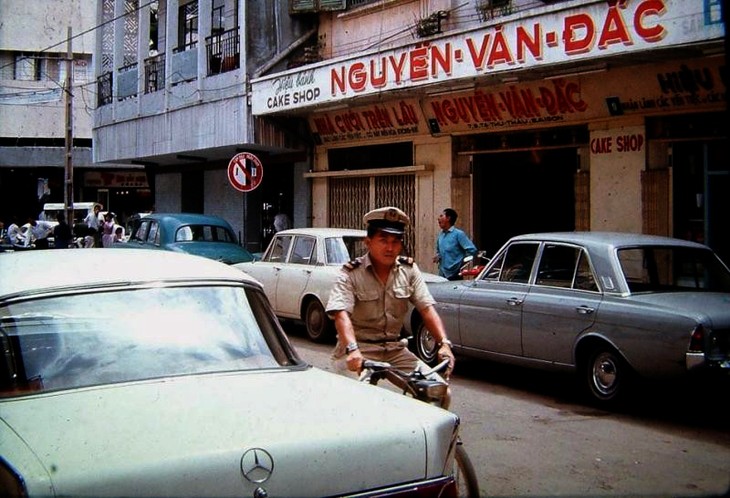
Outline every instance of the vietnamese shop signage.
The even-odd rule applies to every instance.
[[[334,110],[329,112],[314,114],[310,116],[310,126],[312,131],[322,144],[347,141],[369,139],[401,137],[425,132],[425,120],[416,99],[401,99],[383,104],[377,104],[349,109]]]
[[[335,103],[341,100],[448,81],[471,80],[476,77],[544,65],[598,59],[606,56],[626,54],[696,42],[724,38],[725,31],[720,8],[711,1],[655,0],[612,0],[561,10],[559,6],[543,9],[542,14],[493,25],[488,27],[389,50],[364,52],[353,57],[334,60],[260,78],[252,81],[252,111],[255,116]]]
[[[422,110],[427,121],[436,120],[442,133],[447,133],[482,130],[487,131],[533,127],[543,124],[582,122],[593,119],[604,119],[616,114],[648,115],[682,111],[723,110],[727,104],[727,91],[723,74],[725,70],[723,58],[714,57],[683,62],[671,62],[643,66],[639,73],[632,67],[616,68],[606,72],[516,84],[478,88],[469,92],[461,92],[424,99]],[[609,108],[609,101],[615,105],[614,109]]]
[[[395,137],[428,132],[449,133],[510,130],[573,123],[606,118],[616,114],[637,115],[725,110],[727,103],[727,90],[723,75],[726,71],[723,57],[711,57],[683,62],[667,62],[642,66],[641,73],[630,67],[618,68],[595,73],[512,84],[486,86],[422,99],[400,99],[359,107],[311,113],[309,117],[310,128],[322,144]],[[634,147],[632,140],[625,145],[617,138],[615,147]],[[599,143],[597,150],[605,146]]]

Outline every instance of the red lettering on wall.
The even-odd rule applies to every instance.
[[[627,28],[620,9],[626,9],[626,4],[625,0],[613,0],[609,6],[607,14],[601,33],[598,44],[599,49],[604,49],[613,44],[620,44],[629,45],[633,44],[628,32]]]
[[[586,14],[578,14],[571,16],[567,16],[564,21],[563,40],[566,54],[571,55],[588,52],[591,48],[593,44],[595,35],[595,28],[592,19]]]
[[[651,26],[645,26],[646,18],[651,16],[658,17],[666,13],[666,7],[663,0],[648,0],[641,3],[637,8],[634,15],[634,28],[639,36],[648,42],[656,42],[661,40],[666,35],[666,31],[664,27],[658,24]]]

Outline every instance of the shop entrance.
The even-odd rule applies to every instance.
[[[730,171],[727,166],[727,141],[716,141],[678,142],[673,145],[674,160],[673,175],[673,196],[674,210],[673,215],[674,237],[695,241],[709,245],[727,262],[730,257],[730,244],[727,237],[722,234],[727,230],[728,214],[730,210]]]
[[[521,151],[492,152],[475,155],[473,161],[474,239],[478,248],[486,250],[491,256],[512,236],[525,233],[551,231],[571,231],[575,229],[575,206],[574,177],[578,163],[577,147],[567,147]]]

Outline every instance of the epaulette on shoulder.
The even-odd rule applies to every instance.
[[[355,259],[348,262],[343,265],[343,268],[348,271],[351,271],[358,267],[362,264],[362,261],[358,258]]]
[[[406,265],[411,266],[414,264],[414,259],[411,257],[404,256],[400,256],[398,259],[399,262]]]

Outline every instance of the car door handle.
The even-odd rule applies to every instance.
[[[511,306],[517,306],[521,305],[524,301],[524,299],[516,298],[515,297],[507,299],[507,304]]]
[[[594,308],[587,306],[583,305],[576,308],[577,313],[586,315],[591,314],[595,311],[595,308]]]

